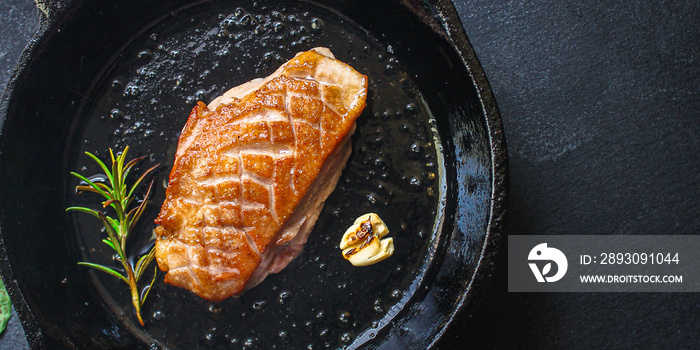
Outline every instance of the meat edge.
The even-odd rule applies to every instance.
[[[351,143],[351,138],[355,131],[357,125],[353,123],[352,127],[340,144],[327,158],[318,175],[312,183],[306,194],[301,200],[290,217],[277,233],[272,243],[261,256],[260,263],[247,282],[243,291],[253,288],[262,282],[269,274],[280,272],[300,254],[325,204],[326,200],[335,189],[342,173],[346,166],[352,150]]]

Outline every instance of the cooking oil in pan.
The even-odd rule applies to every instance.
[[[352,140],[353,151],[335,191],[330,195],[302,254],[280,273],[269,276],[264,282],[240,296],[216,303],[204,301],[188,291],[164,284],[159,276],[144,307],[145,328],[138,327],[133,319],[127,289],[108,276],[100,276],[94,281],[106,303],[123,319],[126,326],[138,337],[158,348],[231,348],[264,349],[352,347],[374,339],[411,298],[435,252],[445,192],[440,144],[428,106],[391,47],[336,13],[307,3],[299,4],[257,2],[241,8],[215,2],[168,15],[116,55],[105,75],[98,80],[79,135],[80,149],[105,157],[108,147],[118,150],[129,144],[132,154],[150,156],[142,165],[163,164],[155,183],[166,185],[179,134],[195,101],[208,102],[233,86],[269,74],[296,53],[319,46],[329,47],[335,56],[369,77],[368,103]],[[337,245],[343,233],[356,217],[368,212],[376,212],[385,220],[395,240],[395,255],[376,265],[358,268],[343,260]],[[108,264],[111,254],[101,242],[99,225],[89,218],[75,216],[81,248],[85,260]],[[146,245],[166,189],[158,185],[150,208],[133,234],[142,236],[131,244]],[[99,170],[84,157],[78,157],[76,169],[97,174]],[[90,205],[91,198],[76,195],[69,199],[73,204]]]

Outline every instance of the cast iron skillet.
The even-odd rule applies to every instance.
[[[37,34],[24,53],[2,100],[0,152],[1,243],[0,250],[2,275],[19,315],[32,348],[144,348],[162,346],[168,342],[148,342],[149,335],[134,327],[130,315],[118,314],[95,290],[95,279],[75,263],[83,258],[65,209],[73,183],[68,174],[78,157],[74,139],[97,83],[115,63],[125,46],[173,11],[192,11],[198,8],[186,0],[105,2],[56,0],[46,3],[46,15]],[[376,331],[355,334],[355,342],[340,343],[349,347],[421,349],[449,344],[460,318],[469,316],[473,303],[478,302],[479,285],[486,281],[502,229],[507,170],[504,139],[495,100],[451,3],[445,0],[380,2],[335,0],[317,4],[301,2],[297,6],[322,7],[340,16],[391,48],[391,52],[420,91],[435,120],[436,131],[442,141],[439,152],[443,158],[440,212],[428,257],[410,298],[385,311],[391,313]],[[240,347],[247,344],[223,337],[201,346]],[[330,344],[319,340],[318,347]]]

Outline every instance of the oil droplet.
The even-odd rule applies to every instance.
[[[212,314],[217,315],[221,314],[223,312],[223,308],[220,306],[215,304],[211,304],[207,307],[207,311]]]
[[[427,230],[423,227],[420,227],[418,230],[417,234],[419,238],[425,238],[428,234]]]
[[[303,329],[310,334],[314,333],[313,332],[313,322],[310,320],[305,320],[303,324]]]
[[[112,81],[111,85],[114,90],[117,91],[121,90],[122,86],[123,88],[123,84],[120,80],[116,79]]]
[[[289,336],[288,331],[284,330],[280,330],[277,334],[278,338],[281,342],[285,343],[289,341]]]
[[[215,338],[215,336],[217,329],[216,327],[212,327],[206,332],[204,336],[205,340],[209,341],[213,341]]]
[[[409,179],[409,183],[410,187],[414,192],[418,192],[422,189],[423,183],[418,177],[414,176]]]
[[[303,36],[298,39],[298,44],[306,44],[311,42],[311,37],[306,35]]]
[[[324,340],[328,339],[328,338],[330,335],[330,330],[327,328],[323,328],[318,332],[319,339]]]
[[[367,201],[373,205],[375,205],[378,201],[379,196],[375,193],[371,192],[370,193],[366,195]]]
[[[414,142],[409,145],[407,150],[406,155],[409,159],[416,160],[420,158],[424,151],[424,147],[421,143],[417,142]]]
[[[312,29],[313,30],[318,31],[322,30],[324,24],[322,20],[314,17],[314,18],[311,19],[310,25]]]
[[[324,319],[325,317],[325,312],[323,310],[316,312],[315,318],[320,321]]]
[[[113,119],[121,119],[124,117],[125,113],[119,109],[117,108],[115,108],[110,111],[110,117]]]
[[[204,101],[207,97],[207,92],[201,89],[195,92],[194,97],[197,101]]]
[[[256,311],[260,311],[261,310],[265,307],[266,303],[266,301],[262,300],[261,301],[257,301],[252,304],[252,309]]]
[[[402,292],[400,290],[396,289],[395,289],[391,291],[390,297],[393,299],[398,299],[402,296]]]
[[[285,24],[283,22],[279,21],[275,21],[272,25],[273,31],[276,33],[281,33],[283,32],[285,28]]]
[[[97,174],[86,177],[88,178],[86,179],[94,183],[101,182],[106,182],[108,179],[106,175],[102,174]],[[83,181],[81,181],[81,185],[86,185],[88,184]]]
[[[151,317],[154,321],[158,321],[163,320],[165,316],[163,312],[161,310],[157,310],[152,313]]]
[[[347,332],[345,333],[343,333],[340,337],[340,341],[343,343],[347,344],[351,342],[352,338],[351,334]]]
[[[224,48],[217,52],[217,55],[220,57],[228,57],[230,55],[230,51],[226,48]]]
[[[137,58],[140,59],[144,60],[148,59],[152,57],[152,51],[150,50],[142,50],[144,51],[140,51],[137,55]]]
[[[375,299],[373,302],[373,308],[376,313],[380,314],[384,312],[383,303],[381,299]]]
[[[141,88],[133,82],[129,82],[126,87],[125,87],[123,92],[123,96],[127,97],[128,96],[135,96],[139,94]]]
[[[257,22],[250,14],[246,14],[239,20],[239,24],[242,26],[254,25],[258,23]]]
[[[345,325],[349,324],[352,320],[351,321],[352,315],[349,313],[351,312],[345,311],[344,310],[340,312],[339,311],[338,320],[340,323]]]
[[[408,115],[414,115],[418,111],[418,107],[417,106],[414,102],[409,102],[405,107],[405,109]]]
[[[287,290],[283,290],[279,293],[278,297],[278,301],[280,304],[284,304],[286,300],[290,297],[291,293],[291,292]]]

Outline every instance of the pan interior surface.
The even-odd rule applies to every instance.
[[[431,27],[430,15],[410,6],[355,1],[320,4],[305,2],[209,2],[154,5],[150,12],[136,5],[103,9],[78,1],[35,49],[36,60],[29,62],[15,87],[18,93],[10,102],[1,138],[0,187],[3,203],[2,232],[6,253],[24,300],[40,328],[44,344],[69,347],[140,348],[389,348],[422,349],[434,343],[467,293],[482,252],[488,223],[491,176],[488,137],[479,100],[466,68],[445,37]],[[329,197],[303,252],[286,269],[238,297],[219,302],[205,302],[187,291],[164,284],[160,275],[144,307],[145,328],[135,323],[127,288],[114,278],[76,265],[79,260],[112,264],[112,253],[101,241],[100,224],[91,217],[64,213],[66,206],[99,206],[99,199],[72,190],[79,182],[67,174],[72,170],[99,179],[100,171],[82,152],[89,151],[106,160],[108,147],[119,151],[128,145],[132,156],[147,156],[142,169],[161,162],[151,207],[136,228],[131,247],[148,245],[182,126],[196,100],[207,102],[230,88],[257,77],[266,76],[296,53],[319,46],[329,47],[335,56],[369,77],[368,106],[358,120],[349,162],[334,193]],[[392,258],[371,267],[355,268],[343,259],[337,246],[345,229],[360,215],[375,211],[386,221],[397,250]],[[112,29],[133,15],[133,28],[118,34]],[[58,41],[74,43],[73,59],[57,58],[66,52]],[[123,14],[102,23],[93,16],[113,12]],[[94,32],[81,30],[87,24]]]

